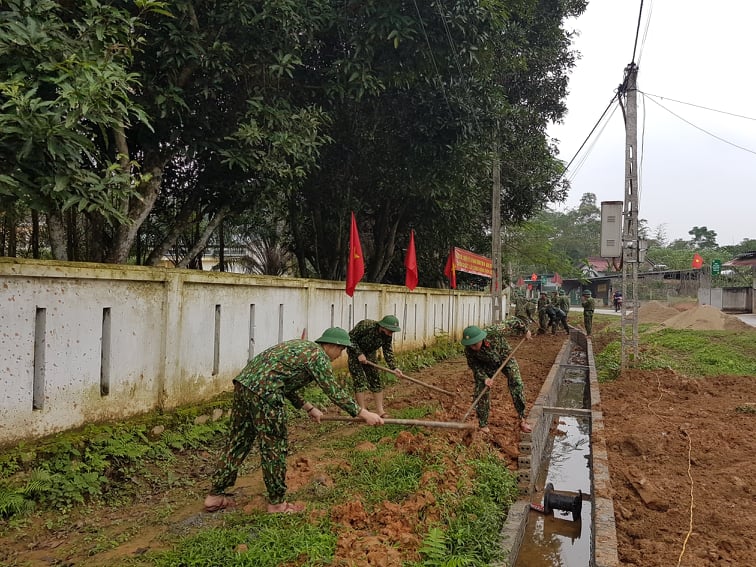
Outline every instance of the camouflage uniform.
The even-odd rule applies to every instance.
[[[362,408],[335,382],[330,359],[321,346],[310,341],[295,339],[278,344],[264,351],[252,359],[234,380],[234,395],[231,413],[229,437],[226,450],[219,467],[213,476],[211,494],[221,494],[236,481],[239,468],[257,439],[259,444],[263,477],[271,504],[279,504],[285,501],[286,485],[287,431],[285,402],[287,398],[297,410],[305,404],[298,391],[314,381],[333,402],[352,416],[357,416]]]
[[[515,311],[514,316],[526,323],[528,322],[527,305],[527,301],[521,294],[515,295]]]
[[[353,380],[354,392],[364,392],[368,390],[374,393],[381,392],[383,388],[378,370],[371,366],[361,364],[358,359],[359,355],[364,354],[369,362],[377,363],[377,351],[380,347],[387,366],[393,370],[397,369],[392,347],[392,336],[382,332],[379,323],[373,320],[365,319],[357,324],[349,333],[353,346],[347,348],[348,358],[348,367]]]
[[[548,298],[545,294],[540,296],[537,303],[537,307],[539,319],[539,333],[546,333],[549,323],[549,319],[546,307],[551,304]]]
[[[557,307],[562,310],[566,314],[568,314],[570,309],[570,303],[569,299],[567,295],[562,293],[558,296]]]
[[[528,326],[527,321],[522,319],[518,317],[508,317],[504,322],[506,329],[506,333],[514,335],[525,335],[528,330]]]
[[[536,307],[537,307],[535,299],[530,299],[526,304],[525,308],[527,317],[530,322],[535,322],[534,317],[537,311]]]
[[[494,373],[512,350],[505,337],[509,330],[507,323],[496,323],[485,328],[487,335],[483,341],[480,350],[474,351],[469,347],[465,347],[465,354],[469,368],[473,371],[475,385],[473,396],[474,401],[484,391],[486,378],[492,377]],[[501,371],[506,375],[509,389],[515,408],[520,419],[524,419],[525,409],[524,387],[517,362],[513,356]],[[476,411],[481,429],[487,425],[490,411],[490,392],[486,391],[476,407]]]
[[[595,300],[590,296],[582,295],[582,301],[583,313],[585,330],[587,335],[590,336],[592,332],[592,320],[595,308]]]

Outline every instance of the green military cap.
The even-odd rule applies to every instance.
[[[562,289],[560,289],[558,293],[561,297],[561,295],[565,295],[565,291]]]
[[[349,347],[352,346],[351,340],[347,331],[339,327],[333,327],[325,330],[320,338],[316,339],[316,343],[326,343]]]
[[[592,294],[591,290],[587,289],[582,292],[583,297],[584,296],[592,296]]]
[[[477,343],[483,340],[487,335],[487,333],[479,328],[478,326],[472,325],[467,327],[463,331],[463,337],[461,340],[461,344],[465,346],[469,346]]]
[[[393,315],[386,315],[378,322],[379,326],[393,332],[398,332],[401,330],[399,324],[398,318]]]

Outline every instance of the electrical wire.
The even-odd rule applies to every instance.
[[[590,155],[604,131],[610,122],[615,112],[617,111],[618,105],[614,105],[612,111],[604,121],[598,133],[593,139],[591,143],[583,154],[575,167],[566,178],[570,182],[575,179]]]
[[[615,101],[618,97],[616,93],[609,102],[607,106],[604,110],[601,115],[592,128],[580,146],[571,159],[565,167],[561,175],[556,181],[557,183],[566,173],[570,167],[587,143],[600,124],[604,117],[612,106]]]
[[[638,65],[639,67],[648,34],[653,6],[653,2],[649,0],[649,4],[648,13],[646,19],[646,23],[640,48],[638,52]]]
[[[631,61],[631,63],[635,64],[636,51],[638,44],[639,34],[643,9],[643,0],[641,0],[638,18],[638,22],[636,28],[636,33]]]
[[[680,116],[653,99],[649,97],[649,100],[682,121],[702,132],[722,142],[752,154],[756,154],[756,151],[750,149],[739,145],[714,134],[699,126]]]
[[[662,100],[666,100],[690,106],[701,109],[728,115],[733,117],[742,118],[747,120],[756,121],[756,118],[738,114],[712,108],[675,99],[670,97],[666,97],[659,95],[644,92],[639,90],[638,92],[642,93],[646,96],[653,98],[658,98]]]

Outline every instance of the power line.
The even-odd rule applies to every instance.
[[[756,151],[744,147],[729,141],[708,131],[673,112],[660,103],[649,97],[649,100],[674,116],[679,119],[702,132],[722,142],[742,150],[756,155]]]
[[[638,46],[638,42],[641,22],[641,18],[643,10],[643,0],[641,0],[639,12],[638,21],[636,28],[636,34],[634,43],[632,59],[631,60],[632,63],[635,63],[636,50]]]
[[[561,175],[556,181],[557,182],[563,177],[582,150],[597,128],[617,98],[618,98],[616,93],[610,101],[593,127],[571,159],[565,167]]]
[[[692,106],[698,108],[731,116],[748,120],[756,121],[756,118],[746,116],[738,114],[712,108],[671,98],[644,92],[639,90],[640,93],[646,96],[658,98],[662,100],[667,100],[681,104]]]

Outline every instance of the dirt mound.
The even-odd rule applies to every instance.
[[[680,312],[666,320],[662,323],[664,327],[676,329],[707,330],[751,330],[751,327],[736,317],[722,312],[714,307],[707,305],[703,305],[684,311]]]
[[[653,300],[655,301],[644,302],[639,309],[638,313],[639,321],[643,323],[661,323],[678,314],[680,312],[674,308],[668,306],[661,302]]]

